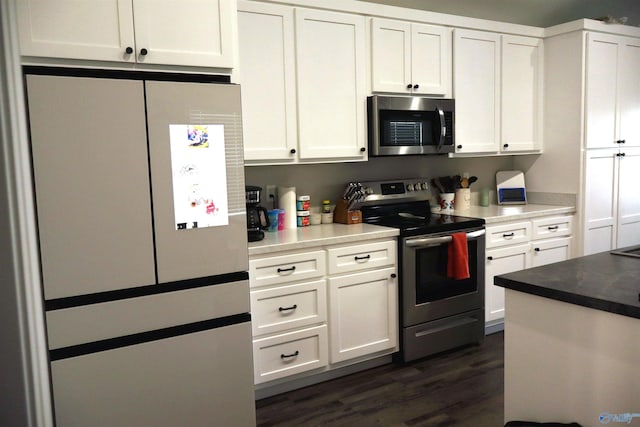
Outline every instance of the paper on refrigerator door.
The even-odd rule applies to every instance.
[[[224,133],[224,125],[169,125],[170,130],[171,159],[175,224],[176,230],[181,230],[228,225],[228,209]]]

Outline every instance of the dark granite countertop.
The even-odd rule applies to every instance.
[[[640,258],[636,258],[611,254],[607,252],[571,259],[566,261],[528,269],[494,277],[495,285],[539,296],[609,312],[640,319]]]

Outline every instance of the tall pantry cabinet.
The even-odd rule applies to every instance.
[[[548,156],[542,156],[534,161],[516,159],[515,167],[527,169],[528,190],[535,191],[577,194],[577,201],[581,241],[577,241],[577,255],[595,253],[640,243],[640,203],[636,186],[640,179],[640,78],[640,30],[619,25],[608,25],[597,21],[581,20],[547,29],[549,36],[545,41],[545,138]]]

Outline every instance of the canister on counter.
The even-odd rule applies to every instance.
[[[298,227],[302,227],[309,226],[310,224],[310,211],[306,210],[308,211],[297,211],[297,225]]]
[[[311,204],[310,200],[310,196],[307,195],[297,196],[296,206],[296,210],[299,211],[308,211],[310,208]]]

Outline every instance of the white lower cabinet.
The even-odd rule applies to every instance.
[[[389,268],[341,276],[329,279],[329,319],[331,340],[330,345],[330,362],[335,363],[387,349],[394,349],[398,344],[397,287],[397,278],[395,266]]]
[[[322,372],[394,352],[398,350],[398,294],[396,260],[396,240],[387,238],[348,244],[320,246],[304,250],[279,252],[258,256],[250,256],[249,267],[254,360],[254,380],[256,385],[289,377],[293,379]]]
[[[571,247],[573,223],[573,218],[572,215],[550,216],[486,226],[487,243],[485,271],[485,323],[501,323],[504,316],[504,288],[493,285],[495,276],[566,260],[572,256]]]
[[[504,318],[504,288],[500,287],[494,285],[493,280],[495,276],[521,270],[527,268],[530,264],[530,243],[525,243],[486,251],[486,261],[485,272],[486,276],[485,293],[485,322],[492,322]]]

